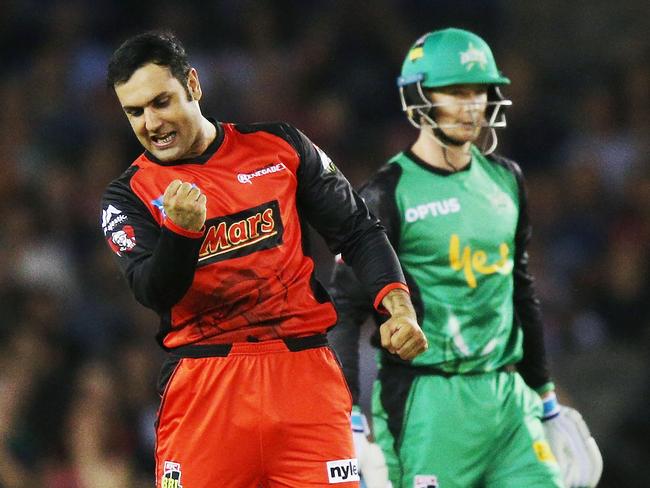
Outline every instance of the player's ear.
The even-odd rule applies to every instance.
[[[187,88],[189,96],[191,101],[199,101],[202,96],[202,92],[197,72],[195,68],[191,68],[188,74]]]

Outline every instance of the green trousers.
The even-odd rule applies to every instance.
[[[545,438],[540,420],[542,406],[540,397],[526,385],[517,372],[495,372],[472,375],[416,375],[406,379],[392,378],[388,369],[383,369],[374,385],[372,402],[374,435],[385,453],[393,488],[563,488],[558,466]]]

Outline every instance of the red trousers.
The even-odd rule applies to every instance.
[[[174,370],[163,395],[158,418],[156,456],[156,487],[161,488],[295,488],[336,486],[340,488],[358,487],[358,473],[350,426],[351,397],[337,360],[328,345],[293,352],[280,340],[255,343],[235,343],[226,357],[183,357]]]

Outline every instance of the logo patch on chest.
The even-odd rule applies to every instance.
[[[279,203],[276,200],[230,215],[213,218],[206,222],[206,234],[200,250],[197,267],[228,259],[245,256],[261,250],[272,248],[282,244],[283,226],[280,214]]]
[[[252,184],[252,180],[259,177],[285,170],[287,169],[284,163],[281,162],[277,163],[272,163],[268,165],[258,169],[250,173],[237,173],[237,179],[239,183],[246,184]]]
[[[410,223],[430,217],[435,217],[460,212],[461,208],[460,202],[458,198],[453,197],[448,199],[430,202],[406,209],[404,217],[405,217],[406,222]]]

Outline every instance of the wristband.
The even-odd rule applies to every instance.
[[[560,412],[560,407],[555,393],[551,391],[543,400],[543,411],[542,420],[549,420],[557,416]]]
[[[351,425],[353,433],[357,433],[367,435],[369,432],[369,427],[366,419],[360,408],[355,406],[352,411],[350,419],[351,419]]]

